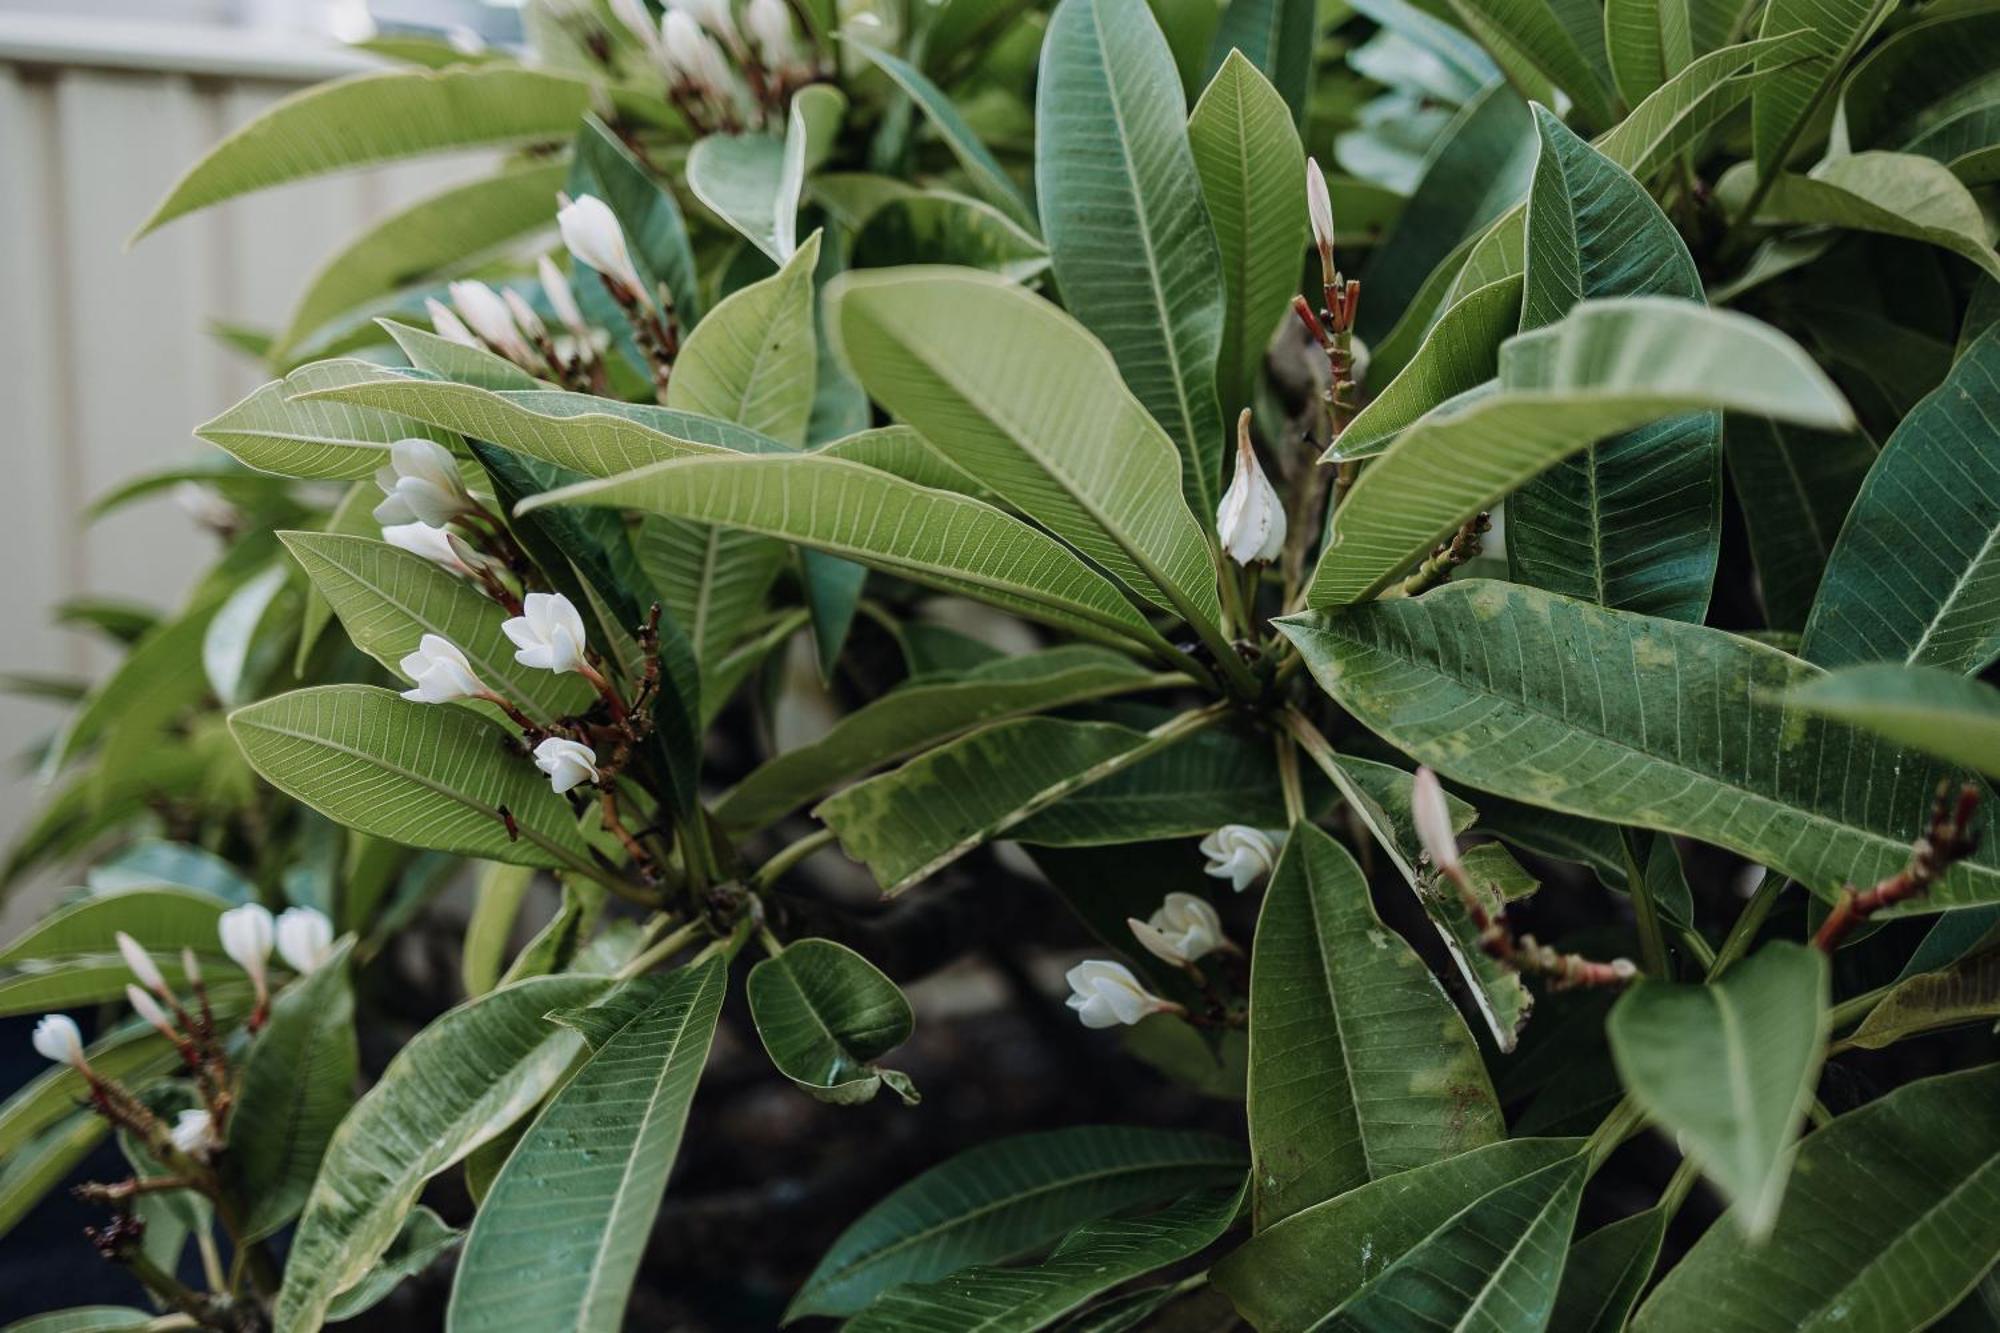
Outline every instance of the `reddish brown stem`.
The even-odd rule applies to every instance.
[[[1814,936],[1813,946],[1830,955],[1850,933],[1877,912],[1922,895],[1954,864],[1976,853],[1980,837],[1972,825],[1981,797],[1977,785],[1967,782],[1954,795],[1949,782],[1941,782],[1934,798],[1926,831],[1912,846],[1911,858],[1903,869],[1864,892],[1847,885]]]

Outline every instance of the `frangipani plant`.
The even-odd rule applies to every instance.
[[[1979,678],[2000,654],[2000,485],[1990,77],[1932,59],[1997,40],[1990,11],[1612,6],[1599,13],[1455,1],[1449,15],[1371,0],[1349,19],[1297,0],[1232,0],[1223,11],[1064,0],[1047,16],[965,0],[920,9],[534,4],[535,64],[490,54],[330,84],[280,104],[192,168],[145,227],[299,174],[481,144],[514,149],[496,175],[392,218],[328,264],[264,353],[278,377],[198,431],[308,515],[148,638],[87,703],[53,763],[117,754],[123,728],[192,748],[216,696],[236,749],[298,827],[346,829],[335,912],[270,922],[298,842],[265,839],[236,889],[137,887],[83,898],[1,953],[39,1009],[130,998],[150,1045],[50,1016],[35,1041],[61,1068],[0,1109],[0,1147],[60,1156],[109,1121],[137,1140],[133,1180],[91,1188],[118,1215],[101,1242],[187,1324],[305,1331],[355,1315],[451,1249],[450,1329],[620,1328],[729,995],[779,1080],[828,1103],[930,1114],[901,1059],[916,1017],[895,976],[939,968],[970,947],[920,906],[957,873],[991,916],[1020,881],[987,846],[1023,847],[1098,942],[1059,957],[1076,1019],[1242,1113],[1238,1120],[1072,1127],[991,1142],[870,1192],[784,1312],[874,1330],[1164,1327],[1211,1316],[1260,1328],[1919,1328],[1951,1312],[2000,1258],[1979,1187],[2000,1153],[1991,1046],[2000,868],[1985,780],[2000,772],[2000,705]],[[459,1002],[429,1019],[356,1093],[354,977],[419,916],[427,894],[351,889],[411,854],[480,864]],[[109,704],[228,618],[261,670],[176,694],[136,722]],[[205,1286],[147,1259],[124,1218],[153,1192],[200,1200]],[[1971,1022],[1945,1071],[1859,1096],[1829,1060]],[[805,742],[772,746],[751,720],[816,687],[783,665],[795,642],[850,707]],[[184,964],[198,1019],[153,960],[215,927],[242,980]],[[561,883],[556,917],[508,960],[509,927],[534,873]],[[1613,1156],[1650,1126],[1679,1163],[1636,1189]],[[461,1229],[418,1204],[433,1181],[462,1177],[474,1204]],[[945,607],[1033,649],[1009,653],[941,625]],[[842,859],[863,869],[889,907],[839,893]],[[1761,870],[1747,899],[1705,883],[1736,863]],[[1352,72],[1316,61],[1330,31]],[[296,979],[265,976],[273,937]]]

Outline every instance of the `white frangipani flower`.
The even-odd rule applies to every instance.
[[[1463,873],[1456,834],[1453,829],[1446,796],[1436,775],[1427,767],[1419,767],[1415,773],[1412,792],[1412,814],[1415,827],[1424,850],[1440,871],[1456,879]]]
[[[1191,963],[1216,950],[1231,947],[1224,933],[1219,916],[1213,906],[1199,896],[1183,892],[1167,894],[1161,907],[1147,921],[1128,917],[1128,925],[1141,945],[1156,957],[1175,966]]]
[[[450,283],[448,289],[453,305],[464,321],[485,344],[502,355],[519,363],[533,360],[533,352],[517,325],[506,301],[487,284],[473,280],[462,280]]]
[[[454,343],[484,351],[484,346],[459,317],[446,305],[434,298],[426,298],[425,307],[436,334]]]
[[[1172,1003],[1148,992],[1128,967],[1113,961],[1092,959],[1080,963],[1068,971],[1065,978],[1073,991],[1066,1002],[1087,1028],[1103,1028],[1124,1024],[1134,1024],[1153,1013],[1176,1009]]]
[[[651,14],[642,0],[610,0],[610,8],[614,16],[649,50],[656,49],[658,42],[658,37]]]
[[[1218,505],[1216,519],[1218,536],[1225,551],[1241,565],[1274,560],[1282,550],[1287,534],[1287,521],[1282,501],[1265,476],[1249,436],[1250,411],[1246,408],[1239,419],[1236,469],[1231,483]]]
[[[755,43],[766,67],[775,69],[782,68],[793,62],[796,52],[791,17],[784,0],[749,0],[744,13],[743,26]]]
[[[554,791],[560,795],[585,782],[597,783],[600,779],[594,749],[580,742],[563,737],[548,737],[539,743],[533,752],[536,766],[549,777]]]
[[[700,91],[716,97],[727,96],[732,84],[729,68],[721,52],[699,23],[684,10],[678,8],[668,11],[663,24],[664,57],[674,71]]]
[[[546,254],[538,258],[538,277],[551,308],[560,322],[587,347],[591,339],[590,328],[582,313],[571,285],[561,269]]]
[[[494,568],[494,562],[476,552],[461,538],[446,528],[419,522],[383,526],[382,539],[393,546],[432,561],[465,576],[474,576],[481,571]]]
[[[218,920],[218,933],[223,950],[252,980],[259,1004],[263,1004],[268,997],[267,964],[274,942],[275,927],[272,914],[260,904],[250,903],[225,911]]]
[[[1323,173],[1316,159],[1307,158],[1307,203],[1314,243],[1320,258],[1325,281],[1331,284],[1334,272],[1334,222],[1330,195]]]
[[[562,593],[530,593],[523,600],[523,615],[505,620],[501,629],[517,647],[516,660],[523,666],[560,673],[584,670],[586,643],[583,620],[575,607]]]
[[[331,919],[314,908],[296,906],[287,909],[278,917],[275,926],[276,950],[294,972],[302,976],[310,973],[324,963],[332,951],[334,934]]]
[[[32,1045],[36,1052],[52,1062],[71,1065],[80,1070],[86,1069],[81,1031],[73,1019],[64,1014],[50,1014],[42,1017],[33,1030]]]
[[[178,1040],[178,1035],[168,1014],[152,995],[136,986],[128,984],[126,988],[126,997],[128,1002],[141,1019],[170,1040]]]
[[[148,952],[128,933],[120,931],[115,933],[115,941],[126,965],[146,988],[163,995],[169,992],[161,971]]]
[[[401,692],[405,699],[426,703],[444,703],[462,699],[485,697],[490,691],[473,670],[463,652],[448,640],[432,632],[421,635],[418,649],[400,659],[398,666],[403,674],[414,682],[413,688]]]
[[[501,290],[501,296],[517,328],[533,343],[547,337],[547,329],[539,315],[522,295],[511,287]]]
[[[197,957],[193,949],[185,946],[181,952],[181,963],[185,980],[192,987],[200,987],[202,983],[202,974]]]
[[[371,513],[378,523],[391,526],[417,522],[441,528],[455,518],[474,511],[476,507],[464,485],[454,456],[433,440],[412,437],[395,441],[390,447],[390,461],[376,471],[375,481],[386,497]]]
[[[168,1134],[173,1146],[182,1153],[198,1158],[206,1158],[216,1145],[210,1111],[198,1107],[181,1110]]]
[[[1235,891],[1240,893],[1270,873],[1277,861],[1278,849],[1272,838],[1261,830],[1243,824],[1227,824],[1217,829],[1202,840],[1200,850],[1207,859],[1205,873],[1212,877],[1229,880]]]
[[[581,195],[573,200],[563,199],[557,215],[558,227],[565,245],[576,260],[595,270],[650,310],[652,298],[632,261],[622,229],[608,205],[593,195]]]
[[[665,18],[676,12],[684,13],[703,29],[712,34],[740,58],[745,51],[733,16],[730,0],[667,0],[668,15],[663,15],[663,31],[665,26]]]

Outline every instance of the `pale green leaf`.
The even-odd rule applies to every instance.
[[[221,414],[197,427],[194,433],[257,470],[312,480],[344,480],[368,478],[388,462],[388,445],[406,437],[426,438],[450,448],[457,443],[454,433],[387,410],[341,402],[318,401],[300,396],[378,379],[388,372],[367,362],[339,360],[314,363],[291,373],[285,380],[269,382]]]
[[[817,351],[813,313],[813,275],[821,243],[817,232],[788,257],[776,275],[736,291],[716,306],[695,330],[678,355],[668,387],[667,404],[669,409],[735,423],[793,447],[803,446],[815,388]]]
[[[218,953],[217,920],[230,903],[211,894],[183,888],[159,887],[95,893],[64,905],[0,949],[0,965],[13,967],[25,962],[54,959],[73,954],[117,952],[116,934],[128,933],[148,949],[172,956],[185,947],[204,955]]]
[[[1041,241],[999,209],[982,201],[942,191],[928,191],[885,202],[871,212],[853,239],[853,267],[863,269],[912,264],[939,264],[984,269],[1021,283],[1033,280],[1049,268],[1048,254]]]
[[[2000,689],[1937,667],[1913,667],[1884,663],[1843,669],[1792,689],[1786,701],[1795,708],[1842,720],[1993,779],[2000,779]]]
[[[1522,282],[1520,274],[1512,274],[1469,292],[1454,302],[1433,325],[1413,357],[1349,423],[1333,445],[1325,461],[1355,460],[1379,454],[1406,428],[1447,400],[1496,377],[1500,345],[1519,328]]]
[[[1806,175],[1784,173],[1775,178],[1756,213],[1757,223],[1839,227],[1923,241],[1964,257],[1994,278],[2000,279],[2000,259],[1991,243],[1985,217],[1976,198],[1949,168],[1927,157],[1909,153],[1867,151],[1825,162]]]
[[[864,41],[849,43],[846,49],[874,64],[921,108],[965,172],[975,191],[1023,227],[1033,229],[1036,219],[1020,190],[947,95],[922,73],[903,60]]]
[[[1883,148],[1918,153],[1942,162],[1967,184],[1989,183],[2000,170],[2000,137],[1994,134],[1996,107],[2000,107],[2000,29],[1988,4],[1935,11],[1893,33],[1854,65],[1842,85],[1832,142],[1847,149]]]
[[[1768,180],[1785,168],[1801,137],[1837,86],[1850,61],[1895,5],[1896,0],[1772,0],[1764,9],[1760,33],[1762,37],[1801,33],[1796,59],[1790,54],[1761,56],[1758,66],[1760,77],[1752,97],[1752,139],[1757,175]]]

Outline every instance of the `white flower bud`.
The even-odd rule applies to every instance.
[[[128,1002],[141,1019],[171,1040],[178,1040],[178,1035],[168,1014],[154,997],[137,986],[127,984],[126,997]]]
[[[1099,1028],[1136,1023],[1150,1014],[1174,1008],[1172,1004],[1146,991],[1134,974],[1124,965],[1106,960],[1086,960],[1068,971],[1065,978],[1073,992],[1066,1001],[1086,1027]]]
[[[667,0],[668,12],[663,18],[663,31],[666,18],[677,12],[684,13],[703,29],[712,34],[740,58],[745,51],[732,13],[730,0]]]
[[[260,1004],[267,996],[267,963],[274,941],[274,923],[271,912],[259,904],[251,903],[224,912],[218,920],[218,932],[222,949],[252,979]]]
[[[580,614],[572,603],[561,593],[530,593],[523,600],[523,615],[505,620],[501,629],[517,647],[516,660],[523,666],[561,673],[581,670],[585,664],[585,630]]]
[[[765,66],[774,69],[784,68],[792,63],[796,55],[791,16],[784,0],[749,0],[744,13],[743,26],[755,43]]]
[[[204,1160],[217,1145],[213,1131],[211,1115],[206,1109],[190,1108],[179,1112],[175,1123],[169,1131],[169,1137],[174,1147],[182,1153]]]
[[[302,976],[310,973],[320,966],[332,952],[333,928],[329,918],[315,909],[307,907],[291,907],[279,915],[275,927],[276,950],[294,972]]]
[[[663,26],[664,56],[671,69],[703,93],[718,97],[727,96],[732,86],[732,78],[721,52],[699,24],[682,9],[674,8],[666,15]]]
[[[418,649],[404,656],[398,663],[400,671],[414,683],[414,687],[402,692],[402,697],[413,701],[436,704],[483,696],[490,692],[473,670],[463,652],[448,640],[432,632],[421,635]]]
[[[124,931],[115,933],[115,940],[126,965],[146,988],[163,995],[169,992],[161,971],[146,950],[131,936]]]
[[[199,987],[202,983],[202,974],[196,954],[191,948],[184,947],[181,953],[181,963],[185,980],[192,987]]]
[[[473,576],[480,570],[494,568],[494,562],[474,551],[462,538],[442,527],[419,522],[383,526],[382,533],[383,540],[393,546],[437,563],[462,575]]]
[[[570,283],[561,270],[546,254],[538,258],[538,275],[545,294],[558,320],[586,346],[590,341],[591,335],[589,326],[582,313]]]
[[[1315,159],[1309,158],[1307,164],[1307,203],[1315,247],[1320,257],[1325,282],[1332,283],[1334,271],[1334,222],[1330,195],[1321,168]]]
[[[1216,518],[1218,536],[1225,551],[1241,565],[1274,560],[1283,548],[1287,533],[1287,521],[1282,501],[1264,475],[1250,439],[1250,411],[1245,409],[1239,419],[1237,457],[1234,476],[1218,507]]]
[[[563,202],[557,214],[558,227],[565,245],[575,259],[609,279],[650,310],[653,302],[631,258],[623,231],[611,209],[595,196],[584,195]],[[694,37],[706,43],[697,31]]]
[[[614,16],[649,50],[657,48],[658,40],[652,17],[642,0],[610,0],[610,8]]]
[[[505,288],[500,293],[517,328],[532,342],[547,337],[547,330],[539,315],[520,293],[511,288]]]
[[[464,321],[485,345],[509,359],[523,363],[532,362],[534,354],[516,324],[506,301],[484,282],[465,280],[451,283],[448,289],[454,306]]]
[[[1183,892],[1174,892],[1167,895],[1161,907],[1146,921],[1128,917],[1128,925],[1141,945],[1158,958],[1175,965],[1190,963],[1228,945],[1218,913],[1205,899]]]
[[[426,298],[425,307],[436,334],[452,342],[484,351],[484,346],[459,317],[448,307],[434,298]]]
[[[1277,861],[1278,849],[1272,838],[1261,830],[1240,824],[1228,824],[1219,828],[1202,840],[1200,850],[1207,859],[1205,873],[1212,877],[1229,880],[1235,891],[1240,893],[1270,873]]]
[[[374,478],[386,497],[371,513],[378,523],[394,526],[414,522],[440,527],[475,508],[451,453],[434,441],[413,437],[396,441],[390,447],[390,462],[377,470]]]
[[[1457,837],[1453,829],[1445,794],[1435,774],[1427,766],[1416,769],[1412,791],[1413,822],[1424,850],[1439,870],[1455,877],[1462,874]]]
[[[42,1017],[33,1030],[32,1045],[36,1052],[52,1062],[71,1065],[81,1070],[86,1068],[81,1032],[74,1020],[64,1014],[50,1014]]]
[[[561,794],[585,782],[597,783],[600,779],[594,749],[584,744],[567,738],[548,737],[536,746],[533,756],[537,767],[550,777],[554,792]]]

